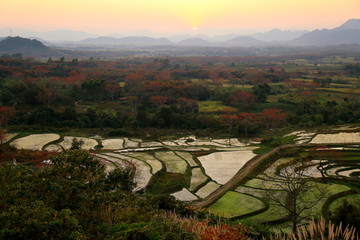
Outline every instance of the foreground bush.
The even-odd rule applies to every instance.
[[[201,221],[193,217],[180,217],[174,213],[167,213],[163,215],[177,226],[179,226],[183,229],[194,234],[195,238],[193,239],[204,240],[241,240],[248,239],[247,235],[251,229],[241,224],[231,225],[224,223],[219,220],[215,224],[211,223],[210,219],[201,220]]]

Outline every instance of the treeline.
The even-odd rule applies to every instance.
[[[82,128],[126,128],[135,129],[143,127],[170,128],[183,128],[192,129],[209,127],[209,124],[205,124],[201,122],[202,117],[192,113],[184,113],[175,105],[161,107],[153,113],[138,109],[136,109],[133,113],[131,108],[125,107],[120,110],[114,110],[110,112],[96,111],[95,108],[90,107],[84,112],[78,113],[74,107],[67,107],[60,111],[56,111],[52,108],[45,107],[37,108],[30,113],[25,111],[21,111],[16,112],[16,117],[12,117],[8,120],[9,124],[20,125],[27,125],[48,126],[59,127]],[[216,121],[213,119],[209,119],[213,122],[213,126],[216,126]]]
[[[353,94],[341,99],[325,101],[317,96],[318,89],[327,87],[334,81],[340,82],[337,75],[352,76],[357,68],[356,64],[344,66],[341,70],[324,69],[323,71],[291,66],[291,72],[277,63],[269,62],[257,62],[242,64],[236,62],[236,58],[229,59],[217,58],[186,58],[161,59],[143,58],[113,61],[80,60],[76,58],[66,62],[64,58],[43,62],[18,58],[0,58],[0,105],[4,111],[0,111],[0,124],[31,125],[78,128],[129,128],[133,129],[151,127],[160,128],[199,129],[222,129],[227,132],[230,124],[225,124],[222,115],[229,115],[240,122],[231,127],[233,133],[255,133],[264,129],[269,129],[269,124],[263,123],[264,115],[278,112],[283,116],[276,127],[287,122],[304,126],[313,126],[325,124],[356,123],[359,116],[357,95]],[[199,111],[202,101],[219,101],[224,107],[218,111],[206,112]],[[244,120],[244,116],[258,115],[255,121]],[[269,103],[268,99],[277,96],[278,101]]]
[[[350,123],[358,123],[360,118],[360,101],[347,98],[343,98],[342,100],[338,101],[333,100],[321,102],[314,97],[315,93],[313,92],[304,92],[297,94],[288,94],[280,98],[279,102],[290,104],[294,107],[294,111],[289,112],[288,119],[289,123],[308,127],[324,125],[332,125]]]

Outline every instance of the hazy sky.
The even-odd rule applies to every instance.
[[[352,18],[360,18],[360,0],[60,0],[0,0],[0,28],[6,27],[28,29],[39,31],[45,31],[61,29],[81,30],[97,34],[105,34],[144,30],[167,33],[172,33],[189,30],[199,32],[203,29],[241,29],[245,31],[254,30],[258,31],[269,30],[275,27],[286,30],[291,29],[312,30],[318,28],[333,28]]]

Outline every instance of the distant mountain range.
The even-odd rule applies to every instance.
[[[169,45],[173,44],[171,41],[165,38],[161,38],[141,37],[125,37],[121,38],[107,37],[100,37],[96,38],[91,38],[83,40],[78,42],[78,44],[91,45],[137,45],[146,46],[151,45],[149,46],[164,45]]]
[[[262,45],[265,43],[262,41],[260,41],[252,37],[248,36],[240,36],[233,39],[223,42],[223,46],[238,47],[248,47],[260,45]]]
[[[188,38],[181,41],[177,42],[177,45],[186,46],[211,46],[211,43],[208,41],[198,37],[194,38]]]
[[[295,39],[309,32],[310,31],[283,31],[277,28],[276,28],[264,33],[259,33],[253,34],[250,36],[258,40],[267,42],[276,41],[290,41]]]
[[[167,45],[192,46],[210,46],[233,47],[249,47],[277,45],[305,46],[312,45],[327,45],[350,44],[360,44],[360,19],[350,19],[342,25],[336,28],[330,30],[326,29],[320,30],[316,30],[311,32],[305,31],[284,31],[276,29],[263,33],[259,33],[248,36],[238,36],[234,35],[220,36],[212,38],[199,35],[195,37],[188,35],[182,35],[171,38],[173,42],[166,38],[136,37],[125,37],[121,38],[105,37],[91,38],[80,41],[78,44],[87,45],[111,45],[115,46],[122,45],[140,45],[144,46]]]
[[[350,29],[342,30],[329,30],[326,29],[322,30],[316,30],[312,32],[305,34],[291,42],[294,44],[297,45],[327,45],[350,44],[360,44],[360,30],[354,30]]]
[[[226,35],[214,37],[213,38],[201,35],[194,36],[188,35],[181,35],[174,37],[170,40],[166,38],[142,37],[137,36],[121,37],[91,37],[78,41],[71,42],[72,45],[86,47],[98,47],[105,46],[110,47],[137,46],[158,46],[207,47],[211,46],[222,47],[254,47],[283,46],[324,46],[329,45],[352,44],[360,45],[360,19],[350,19],[340,26],[330,30],[326,29],[311,31],[312,32],[302,31],[284,31],[276,29],[263,33],[259,33],[248,36]],[[25,57],[26,55],[39,56],[60,56],[64,51],[55,50],[44,45],[43,43],[49,46],[57,46],[56,44],[47,42],[38,36],[30,38],[34,40],[17,37],[0,38],[0,53],[22,53]],[[46,36],[54,36],[68,33],[67,29],[59,31],[48,32]],[[81,38],[86,35],[82,32],[69,31],[73,37]]]
[[[283,31],[279,29],[274,29],[267,32],[254,34],[250,36],[227,35],[212,37],[201,35],[194,36],[190,35],[181,35],[170,37],[169,39],[165,38],[139,37],[124,37],[120,38],[110,37],[105,37],[89,38],[78,42],[78,44],[87,45],[111,45],[115,46],[124,45],[134,45],[151,46],[168,45],[191,46],[210,46],[233,47],[247,47],[276,45],[298,45],[302,46],[313,45],[327,45],[350,44],[360,44],[360,19],[350,19],[342,25],[336,28],[329,30],[316,30],[311,32],[307,31]]]
[[[349,20],[340,26],[334,29],[335,30],[360,30],[360,19],[351,19]]]
[[[126,34],[111,34],[111,36],[99,36],[82,31],[62,30],[51,31],[42,33],[26,30],[13,30],[14,35],[39,40],[43,42],[56,43],[86,44],[93,45],[103,44],[108,45],[170,45],[174,44],[185,45],[189,45],[197,39],[194,45],[199,45],[200,39],[205,41],[201,42],[205,45],[222,46],[226,46],[235,42],[244,42],[244,46],[269,45],[265,43],[277,44],[274,42],[279,42],[294,45],[298,45],[349,44],[359,44],[357,31],[360,31],[360,19],[350,19],[342,25],[330,30],[326,29],[311,31],[297,31],[281,30],[276,28],[266,32],[258,33],[247,36],[242,36],[235,34],[231,34],[211,37],[204,35],[185,34],[172,36],[165,38],[159,38],[160,34],[147,31],[133,32],[134,35],[123,36]],[[0,29],[0,37],[5,37],[10,35],[10,28]],[[250,42],[244,38],[241,40],[234,40],[239,37],[251,37],[258,41]],[[350,30],[345,33],[340,31]],[[183,41],[188,39],[193,39],[184,42]],[[336,36],[340,34],[341,36]]]
[[[325,29],[321,30],[317,30],[307,33],[290,42],[295,45],[327,45],[350,44],[360,44],[360,19],[351,19],[346,22],[340,26],[331,30]]]

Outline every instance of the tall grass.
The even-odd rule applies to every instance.
[[[195,217],[182,217],[173,212],[167,212],[159,215],[158,217],[167,219],[169,221],[175,226],[187,232],[193,233],[194,239],[199,240],[247,240],[254,239],[249,237],[253,232],[252,228],[242,224],[230,225],[225,223],[220,220],[214,221],[209,219],[201,220]],[[323,217],[319,220],[312,220],[309,224],[309,226],[304,226],[298,227],[296,233],[276,233],[266,237],[263,237],[262,240],[358,240],[360,238],[355,227],[347,226],[343,226],[341,223],[336,225],[330,221],[326,221]]]
[[[317,221],[313,220],[310,223],[308,227],[302,226],[297,229],[296,233],[284,234],[279,233],[267,238],[263,238],[263,240],[355,240],[360,239],[355,227],[346,226],[345,228],[342,224],[336,225],[330,221],[326,222],[325,218],[321,218],[321,219]]]

